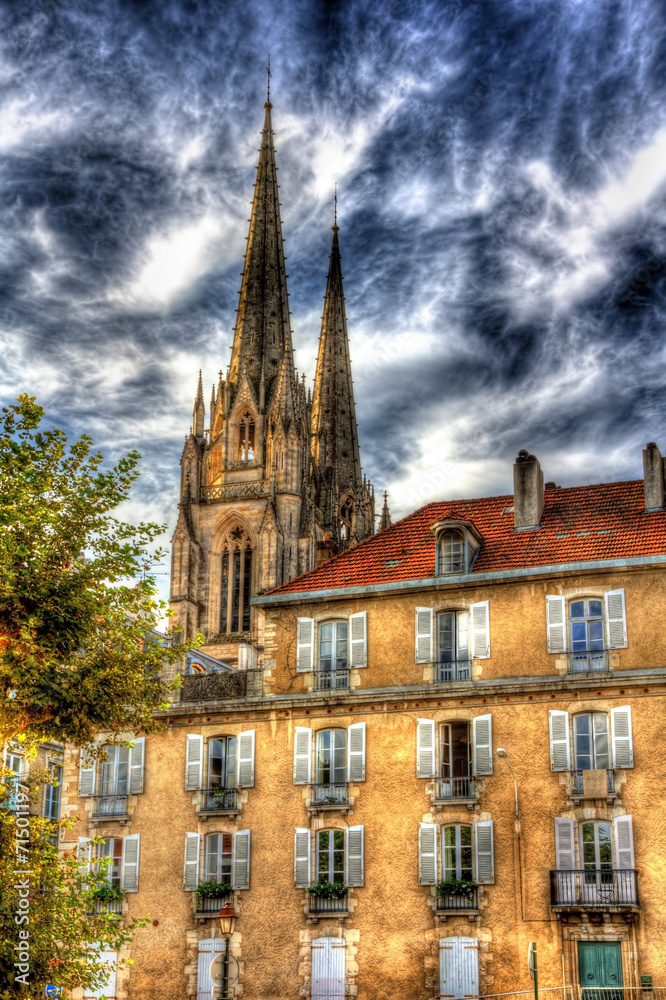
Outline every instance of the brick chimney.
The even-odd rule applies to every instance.
[[[531,455],[525,450],[521,450],[513,467],[514,491],[514,524],[515,530],[533,530],[539,527],[544,507],[544,476],[536,456]]]
[[[664,461],[655,442],[649,442],[643,452],[644,488],[644,505],[646,511],[655,511],[662,510],[664,506],[664,495],[665,491],[664,484]]]

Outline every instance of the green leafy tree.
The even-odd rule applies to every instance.
[[[103,950],[117,950],[130,941],[136,929],[148,924],[148,918],[125,918],[110,912],[100,900],[110,887],[103,861],[92,869],[83,868],[75,852],[59,856],[53,841],[58,826],[40,816],[29,816],[29,848],[18,862],[15,849],[16,815],[6,804],[0,811],[0,1000],[45,996],[46,985],[62,988],[58,996],[65,996],[75,987],[98,988],[103,986],[110,970],[103,957]],[[20,897],[28,900],[28,906],[20,909]]]
[[[138,453],[132,451],[112,468],[103,467],[103,459],[85,435],[69,445],[62,430],[40,430],[44,410],[24,394],[17,403],[0,411],[0,742],[14,736],[33,747],[39,740],[54,739],[81,746],[91,742],[96,732],[153,731],[158,727],[151,714],[166,700],[169,686],[160,678],[165,663],[180,659],[186,647],[164,642],[155,631],[167,605],[155,599],[155,584],[149,570],[166,554],[153,545],[165,527],[152,523],[128,524],[111,514],[127,497],[137,474]]]

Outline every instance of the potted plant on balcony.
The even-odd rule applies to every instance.
[[[306,892],[319,898],[332,899],[339,899],[346,895],[348,887],[342,883],[332,882],[321,880],[306,888]]]
[[[473,901],[478,885],[474,880],[460,879],[449,879],[438,882],[436,888],[438,897],[454,896],[457,895],[462,896],[470,902]]]
[[[220,883],[213,881],[203,881],[197,886],[196,895],[197,909],[201,908],[204,899],[211,898],[218,898],[226,896],[232,891],[232,884],[228,881]]]
[[[96,902],[121,902],[125,900],[126,896],[126,891],[118,885],[109,882],[105,882],[94,887],[90,892],[90,898]]]

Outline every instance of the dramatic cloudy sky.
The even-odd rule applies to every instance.
[[[3,6],[0,27],[0,315],[2,400],[26,390],[44,403],[52,423],[74,433],[86,430],[110,458],[136,446],[144,458],[134,507],[174,525],[179,454],[190,423],[197,370],[203,367],[206,392],[229,357],[263,111],[268,50],[273,70],[272,90],[297,366],[312,377],[327,266],[334,181],[339,183],[342,253],[363,463],[378,489],[389,488],[394,516],[436,497],[511,492],[511,463],[522,446],[539,455],[546,477],[564,485],[641,476],[641,447],[654,438],[666,450],[663,329],[666,316],[666,11],[662,0],[352,0],[336,3],[319,0],[155,0],[23,0]]]

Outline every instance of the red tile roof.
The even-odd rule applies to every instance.
[[[568,563],[666,554],[666,511],[647,513],[644,509],[643,482],[639,480],[569,488],[551,488],[545,491],[545,506],[540,529],[514,532],[513,495],[430,503],[356,546],[271,592],[281,594],[431,578],[435,575],[435,538],[430,526],[447,517],[472,522],[482,537],[483,543],[471,574]]]

